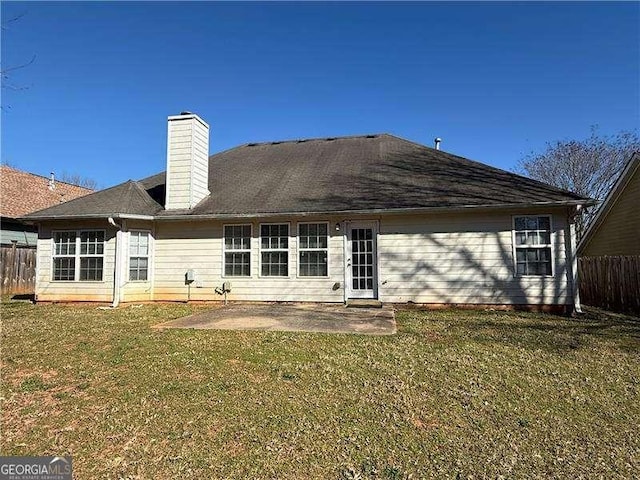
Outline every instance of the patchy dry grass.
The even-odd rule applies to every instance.
[[[41,306],[2,304],[2,453],[15,455],[72,454],[77,478],[465,478],[506,477],[631,478],[640,470],[640,323],[624,317],[605,317],[594,313],[582,322],[544,315],[470,311],[400,312],[398,335],[388,337],[262,332],[151,330],[150,325],[197,311],[205,307],[181,305],[151,305],[107,311],[85,306]]]

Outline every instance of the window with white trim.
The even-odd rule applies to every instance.
[[[551,216],[522,216],[514,218],[514,233],[516,269],[516,275],[524,275],[543,276],[552,275]]]
[[[261,257],[261,276],[267,276],[284,277],[288,276],[288,262],[289,252],[288,248],[289,224],[260,224],[261,241],[260,245]]]
[[[103,276],[105,232],[100,230],[94,231],[69,231],[53,232],[54,247],[53,252],[53,281],[74,281],[78,279],[82,281],[102,281]]]
[[[129,241],[129,281],[148,281],[149,259],[150,235],[148,231],[131,231]]]
[[[324,277],[328,276],[328,223],[298,223],[299,276],[320,277]]]
[[[228,225],[224,226],[224,276],[236,276],[247,277],[251,276],[251,224],[246,225]]]
[[[76,231],[71,232],[54,232],[53,237],[54,242],[53,261],[53,281],[71,281],[75,280],[76,250]]]

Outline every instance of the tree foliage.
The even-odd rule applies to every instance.
[[[584,197],[603,200],[623,170],[626,163],[634,152],[640,151],[640,138],[636,132],[623,131],[613,135],[600,134],[597,126],[593,126],[589,137],[581,140],[560,140],[547,143],[543,151],[525,156],[519,163],[519,170],[529,177],[560,188],[571,191]],[[579,237],[597,209],[592,209],[577,220],[577,232]]]

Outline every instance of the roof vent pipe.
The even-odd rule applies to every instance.
[[[48,183],[48,187],[50,190],[54,190],[55,188],[55,176],[54,172],[50,172],[50,179]]]
[[[441,138],[437,137],[434,140],[436,150],[440,150],[440,144],[442,140]]]

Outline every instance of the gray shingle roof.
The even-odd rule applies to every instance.
[[[143,215],[154,215],[163,209],[162,205],[153,200],[144,187],[138,182],[130,180],[124,183],[45,209],[26,216],[25,218],[30,219],[46,217],[86,216],[95,216],[102,217],[116,214]]]
[[[587,201],[580,196],[524,177],[387,134],[247,144],[210,156],[209,179],[210,195],[191,210],[163,210],[165,174],[161,173],[136,182],[130,182],[39,212],[31,218],[55,215],[75,215],[133,213],[162,216],[171,215],[219,215],[349,211],[479,206],[495,206],[509,204],[531,205],[537,203]],[[122,190],[127,184],[132,192],[128,201],[124,198]]]

